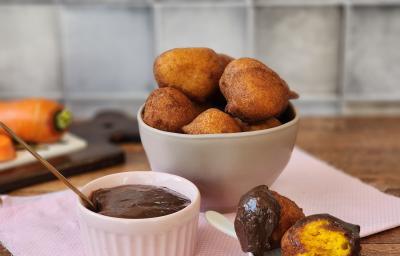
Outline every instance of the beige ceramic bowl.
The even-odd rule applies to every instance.
[[[172,173],[186,178],[195,183],[202,194],[202,210],[211,209],[225,211],[233,210],[239,201],[240,196],[255,186],[262,184],[271,185],[284,169],[290,158],[296,139],[298,128],[299,116],[291,104],[282,116],[286,121],[283,125],[270,129],[247,132],[223,134],[191,135],[167,132],[153,128],[144,123],[142,119],[143,105],[139,111],[137,117],[139,125],[141,140],[153,171]]]

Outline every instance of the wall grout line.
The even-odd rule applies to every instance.
[[[340,114],[345,114],[346,110],[347,99],[346,96],[348,84],[349,83],[348,79],[349,73],[348,68],[352,68],[348,65],[349,63],[349,49],[351,32],[352,20],[352,8],[350,0],[347,0],[345,5],[343,7],[343,16],[342,23],[343,32],[341,44],[342,45],[341,50],[341,71],[339,88],[340,104],[339,106],[340,110]]]
[[[64,29],[63,29],[61,13],[63,7],[59,4],[60,0],[53,0],[55,6],[53,7],[56,13],[56,25],[58,29],[56,35],[58,44],[59,58],[59,67],[58,65],[59,73],[59,78],[61,98],[62,103],[65,104],[66,102],[66,92],[65,81],[65,77],[64,70],[65,72],[64,63],[65,60],[64,55],[64,34],[63,36]]]
[[[246,55],[251,57],[255,57],[256,53],[255,38],[256,37],[255,30],[255,18],[256,18],[254,2],[253,0],[246,0],[246,31],[246,38],[245,53]]]

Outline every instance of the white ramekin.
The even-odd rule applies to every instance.
[[[277,127],[263,130],[237,133],[194,135],[175,133],[163,131],[153,128],[144,123],[142,117],[143,105],[139,111],[137,117],[141,139],[152,170],[174,174],[189,179],[199,188],[202,196],[202,210],[231,211],[235,209],[241,196],[253,187],[263,184],[270,186],[282,172],[289,160],[295,143],[298,129],[299,115],[291,104],[286,113],[289,121]]]
[[[191,182],[181,177],[169,174],[146,171],[136,171],[134,172],[127,172],[108,175],[92,181],[83,187],[82,191],[85,195],[89,196],[92,191],[101,188],[106,188],[129,184],[138,184],[164,186],[176,191],[186,196],[191,200],[191,204],[182,210],[172,214],[155,218],[141,219],[127,219],[110,217],[95,213],[85,208],[80,200],[77,200],[78,207],[78,217],[80,228],[85,250],[87,256],[186,256],[193,255],[195,248],[200,205],[200,194],[196,186]]]

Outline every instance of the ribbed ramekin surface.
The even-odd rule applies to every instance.
[[[85,245],[85,249],[87,256],[190,256],[194,254],[197,233],[198,219],[198,215],[187,222],[166,231],[152,234],[142,235],[132,235],[106,231],[98,227],[91,226],[81,221],[80,225],[82,238]]]

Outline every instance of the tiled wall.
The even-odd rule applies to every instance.
[[[133,115],[155,85],[152,75],[152,63],[155,56],[165,50],[173,47],[196,46],[207,46],[235,57],[250,56],[259,58],[280,73],[294,89],[300,92],[301,98],[296,103],[304,114],[400,114],[400,0],[254,0],[184,1],[162,0],[154,1],[136,0],[16,0],[0,0],[0,98],[12,98],[32,96],[42,96],[62,100],[72,109],[77,117],[88,117],[102,109],[115,107]]]

